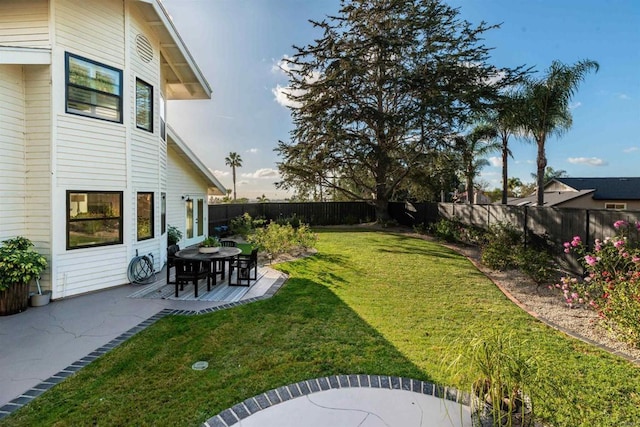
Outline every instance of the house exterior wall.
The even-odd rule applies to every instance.
[[[0,240],[18,235],[28,236],[50,262],[41,282],[44,289],[51,289],[55,299],[128,283],[127,268],[135,253],[153,254],[157,271],[166,260],[166,235],[161,228],[162,193],[167,193],[167,225],[176,225],[184,232],[186,219],[185,206],[180,194],[202,195],[206,204],[207,184],[177,152],[170,163],[167,142],[160,137],[160,99],[164,89],[160,61],[160,40],[143,16],[143,3],[126,0],[0,0],[0,44],[51,49],[51,65],[0,65],[0,164],[4,181],[0,187],[3,202],[0,206]],[[66,53],[75,55],[122,71],[122,124],[66,113]],[[71,191],[117,191],[123,194],[122,216],[123,244],[67,250],[67,193]],[[153,86],[153,133],[136,127],[136,77]],[[154,192],[154,238],[137,242],[137,192]],[[136,38],[143,34],[151,45],[152,59],[138,53]]]
[[[208,213],[208,209],[206,208],[207,198],[207,187],[198,176],[196,172],[184,161],[174,149],[170,146],[168,149],[167,182],[167,223],[180,229],[183,233],[183,238],[179,243],[181,247],[195,243],[195,241],[188,241],[185,234],[186,222],[186,209],[185,202],[182,198],[183,195],[188,195],[193,198],[196,197],[202,197],[205,203],[204,216],[201,220],[204,221],[204,234],[207,235]]]
[[[19,65],[0,65],[0,129],[3,129],[0,133],[0,168],[3,182],[0,193],[2,200],[0,204],[0,239],[26,234],[26,224],[24,215],[26,200],[25,196],[26,192],[25,135],[25,91],[23,75],[23,67]]]
[[[597,209],[605,209],[605,204],[610,203],[620,204],[622,203],[626,204],[625,210],[640,210],[640,201],[636,200],[594,200],[590,194],[583,197],[577,198],[558,205],[558,207],[567,208]]]
[[[47,48],[51,46],[49,26],[49,5],[48,0],[2,0],[0,3],[0,45],[16,47],[30,47]]]

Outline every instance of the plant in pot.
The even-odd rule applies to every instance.
[[[449,356],[447,369],[462,383],[471,384],[471,409],[473,425],[484,427],[506,426],[511,427],[528,427],[534,425],[534,399],[539,395],[543,382],[540,375],[539,356],[526,354],[522,350],[526,345],[513,339],[513,334],[506,331],[493,330],[485,336],[476,336],[469,342],[453,344],[453,361]]]
[[[182,232],[176,227],[172,226],[168,226],[167,233],[168,242],[168,246],[174,245],[176,244],[181,240],[182,236]]]
[[[41,273],[47,267],[47,262],[45,258],[33,249],[33,244],[29,239],[19,236],[3,241],[0,246],[0,315],[8,315],[18,313],[26,309],[29,301],[29,284],[34,279],[38,279]],[[42,292],[38,285],[39,292]]]
[[[221,244],[218,238],[214,236],[209,236],[200,243],[199,250],[202,253],[214,253],[219,251]]]

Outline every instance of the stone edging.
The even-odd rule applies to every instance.
[[[200,315],[248,304],[258,301],[270,298],[281,288],[289,277],[283,274],[271,286],[264,295],[200,310],[190,310],[164,309],[125,332],[81,359],[73,363],[4,405],[0,409],[0,420],[26,405],[46,391],[89,364],[118,346],[139,332],[145,329],[164,317],[171,315]]]
[[[253,414],[267,408],[292,399],[311,394],[332,389],[357,388],[372,388],[408,391],[446,399],[466,406],[470,405],[470,394],[456,389],[408,378],[390,376],[368,375],[337,375],[335,376],[323,377],[299,382],[277,388],[247,399],[221,412],[203,423],[201,427],[228,427],[233,425]]]

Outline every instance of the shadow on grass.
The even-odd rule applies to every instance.
[[[271,299],[201,316],[170,316],[161,320],[44,394],[11,416],[1,421],[0,425],[87,425],[97,423],[108,425],[195,425],[247,398],[281,386],[317,377],[347,374],[385,375],[433,381],[428,373],[422,371],[324,285],[312,280],[293,278]],[[193,371],[190,366],[197,361],[207,361],[210,367],[203,371]]]

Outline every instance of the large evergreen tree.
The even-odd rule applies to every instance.
[[[321,183],[326,188],[333,188],[354,199],[365,200],[375,204],[378,220],[388,220],[387,205],[396,189],[416,169],[428,163],[430,153],[466,122],[472,112],[485,109],[494,101],[500,89],[511,84],[522,74],[520,69],[499,69],[489,64],[489,49],[479,42],[484,32],[497,27],[484,23],[474,26],[459,18],[459,11],[438,0],[343,0],[338,14],[321,21],[310,21],[323,35],[308,46],[298,47],[294,56],[286,59],[290,82],[289,95],[294,126],[289,142],[280,141],[277,150],[282,157],[279,167],[283,179],[279,188],[295,188],[305,183]]]

